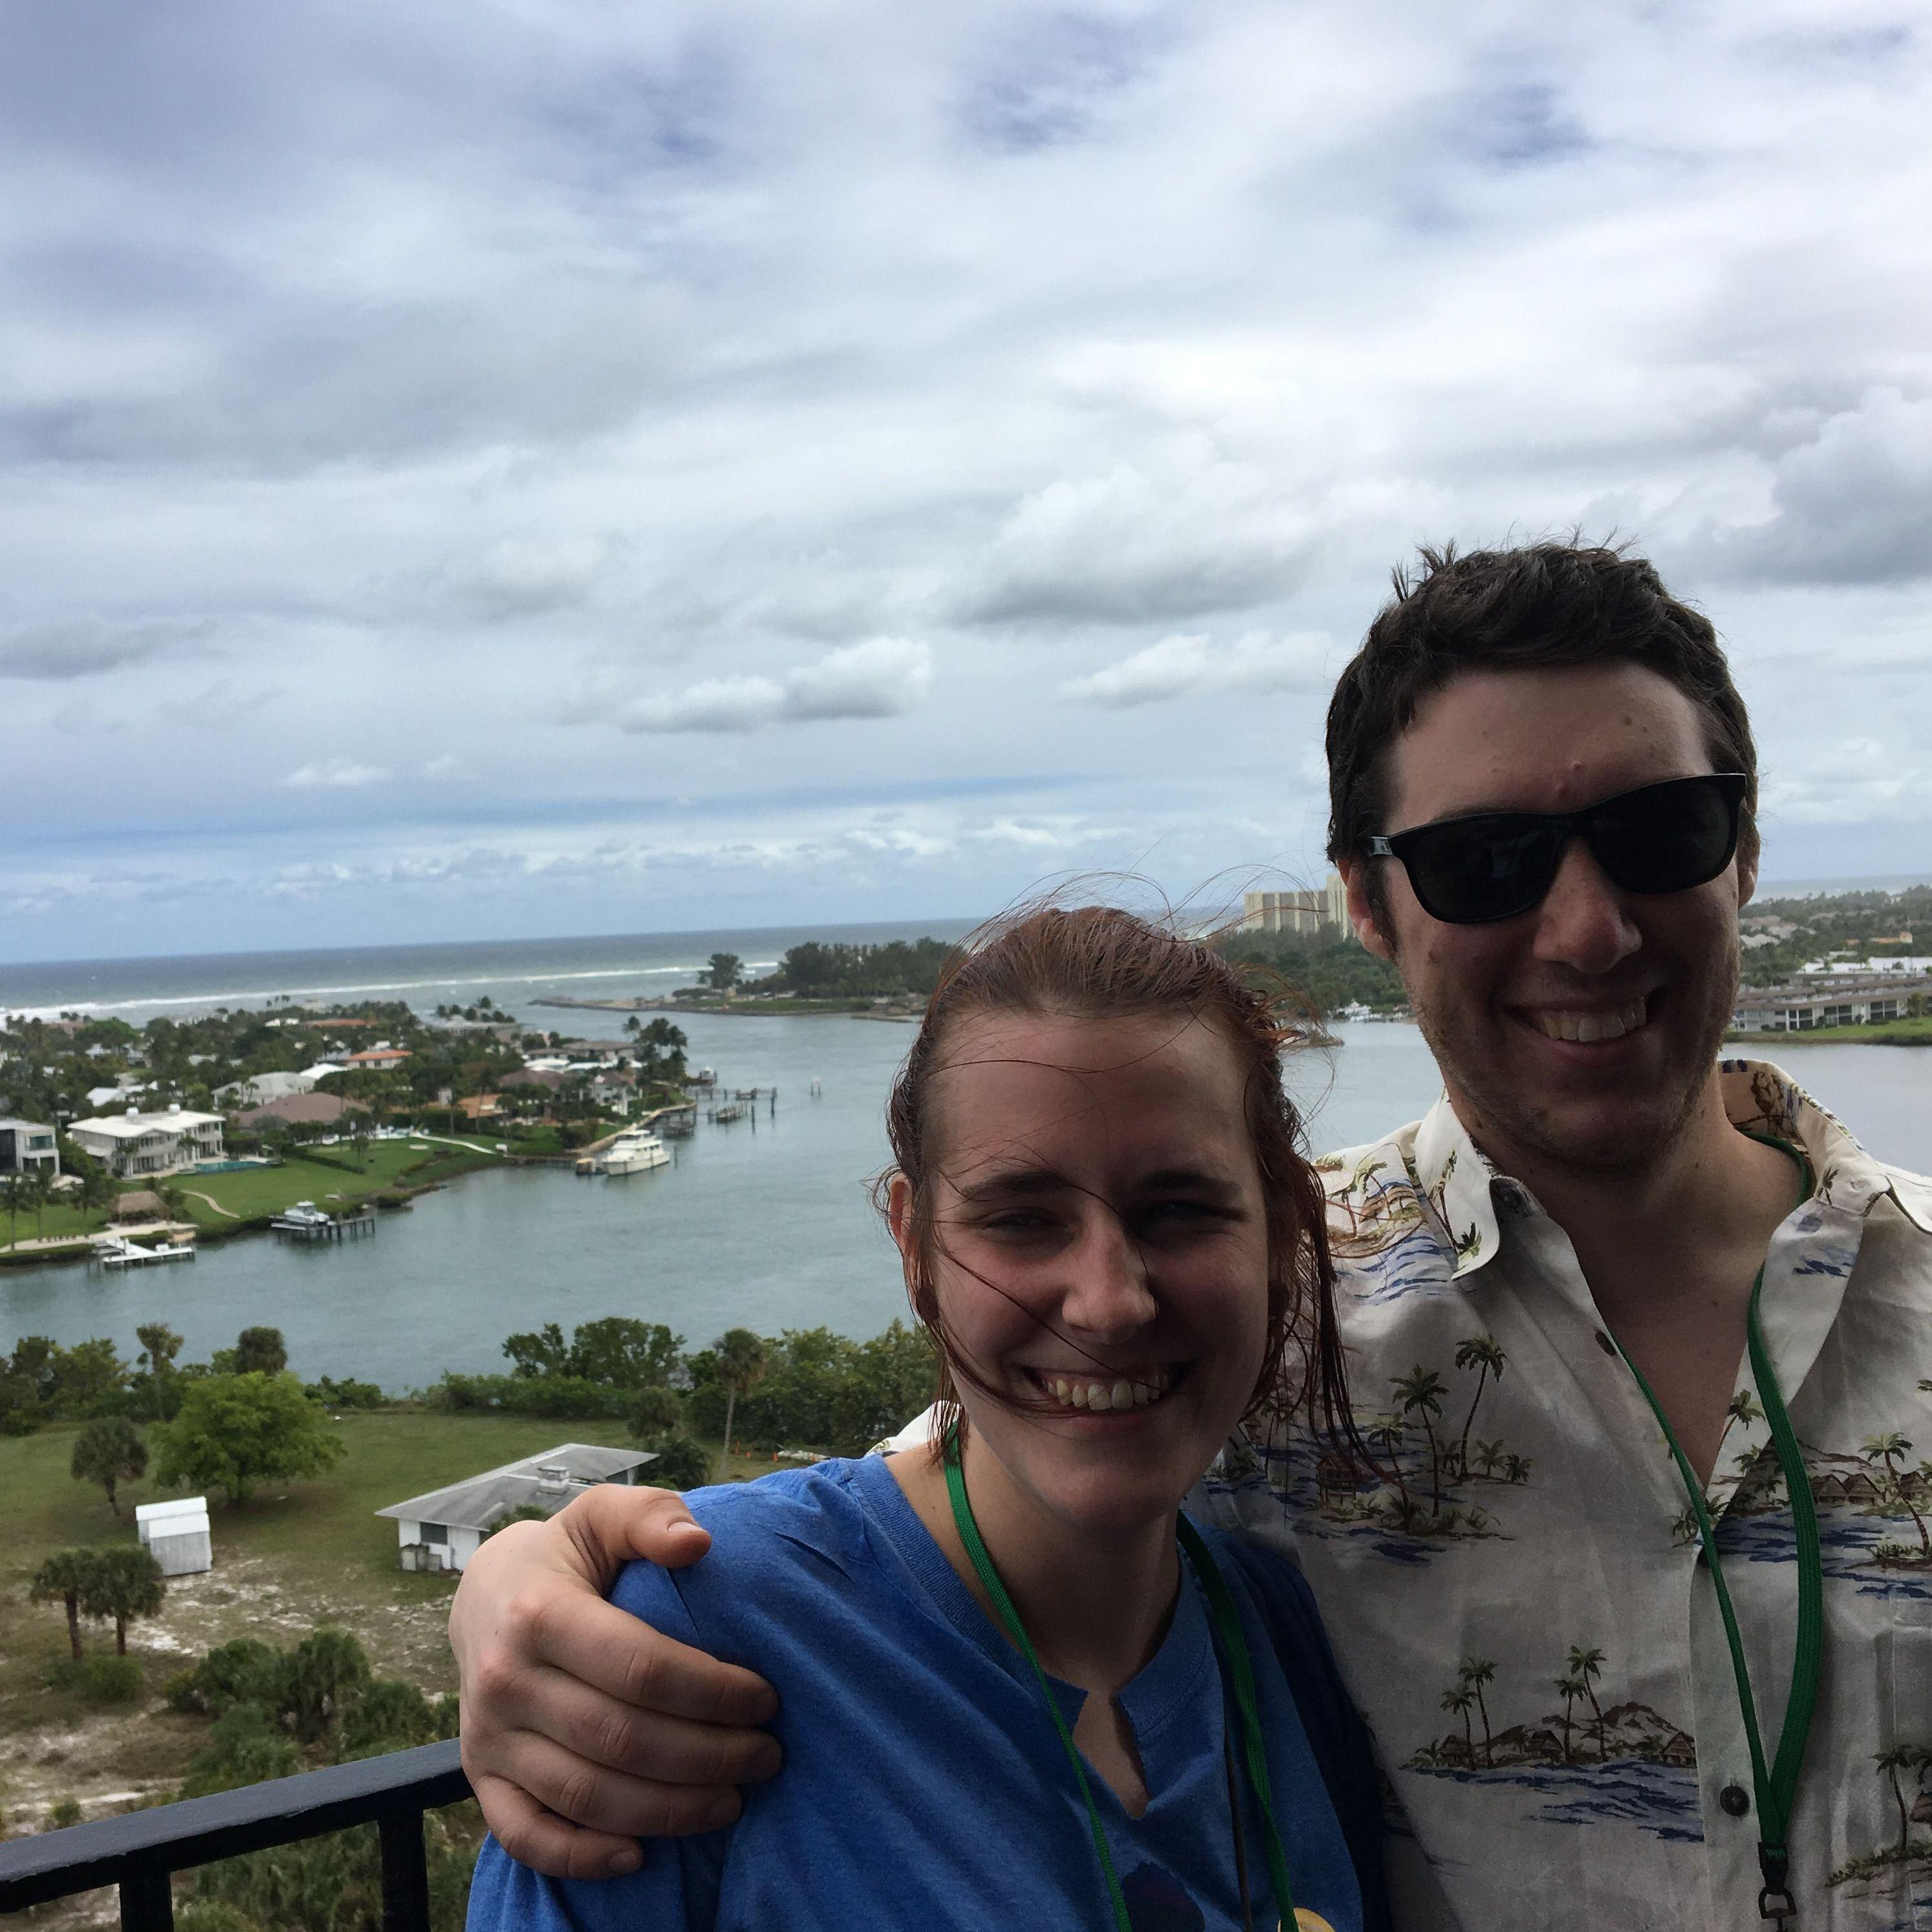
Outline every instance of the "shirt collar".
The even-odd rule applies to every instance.
[[[1862,1218],[1880,1199],[1890,1199],[1920,1232],[1932,1234],[1932,1180],[1884,1166],[1865,1152],[1845,1126],[1780,1069],[1767,1062],[1733,1058],[1719,1064],[1726,1113],[1736,1128],[1791,1142],[1802,1149],[1812,1165],[1815,1202]],[[1491,1260],[1502,1246],[1498,1222],[1540,1211],[1526,1187],[1498,1170],[1470,1138],[1445,1093],[1414,1129],[1410,1167],[1418,1194],[1439,1224],[1454,1254],[1453,1276],[1462,1279]]]

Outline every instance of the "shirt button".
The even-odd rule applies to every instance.
[[[1595,1332],[1594,1339],[1599,1346],[1606,1354],[1615,1357],[1618,1352],[1616,1346],[1606,1333],[1600,1329]]]
[[[1724,1812],[1733,1817],[1742,1817],[1748,1814],[1750,1808],[1750,1796],[1740,1785],[1731,1784],[1723,1788],[1719,1795],[1719,1803]]]

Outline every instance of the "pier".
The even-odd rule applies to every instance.
[[[142,1246],[123,1236],[106,1236],[95,1241],[88,1255],[91,1264],[111,1269],[196,1259],[196,1250],[192,1242],[179,1244],[165,1243],[151,1247]]]
[[[337,1217],[314,1210],[306,1214],[300,1210],[306,1204],[298,1204],[297,1208],[272,1220],[269,1226],[276,1234],[301,1241],[338,1241],[374,1234],[377,1218],[374,1208],[368,1208]]]

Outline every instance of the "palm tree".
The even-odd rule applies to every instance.
[[[1900,1821],[1899,1858],[1901,1866],[1910,1856],[1910,1813],[1898,1774],[1900,1770],[1922,1770],[1932,1755],[1919,1747],[1902,1743],[1875,1755],[1879,1774],[1888,1777]]]
[[[1441,1708],[1462,1717],[1465,1728],[1466,1744],[1470,1759],[1473,1759],[1473,1740],[1471,1731],[1469,1714],[1476,1701],[1474,1694],[1466,1686],[1444,1691],[1439,1700]]]
[[[723,1450],[719,1467],[721,1480],[730,1449],[736,1402],[762,1378],[767,1366],[765,1344],[762,1338],[748,1329],[736,1328],[726,1332],[715,1344],[718,1378],[727,1390],[728,1406]]]
[[[183,1346],[183,1338],[164,1322],[138,1325],[136,1332],[148,1364],[154,1395],[156,1420],[165,1420],[164,1378],[172,1372],[173,1360]]]
[[[1484,1478],[1492,1478],[1503,1455],[1502,1440],[1486,1441],[1478,1438],[1474,1444],[1476,1466]]]
[[[1440,1514],[1441,1446],[1434,1433],[1433,1420],[1441,1415],[1444,1389],[1439,1375],[1418,1364],[1406,1378],[1393,1378],[1393,1388],[1402,1415],[1420,1414],[1430,1448],[1431,1462],[1432,1517]]]
[[[1482,1687],[1495,1678],[1496,1666],[1493,1661],[1470,1656],[1464,1658],[1458,1673],[1462,1687],[1474,1694],[1485,1732],[1485,1764],[1493,1767],[1492,1738]]]
[[[1574,1762],[1571,1746],[1572,1712],[1575,1700],[1584,1694],[1585,1685],[1574,1676],[1567,1675],[1556,1681],[1555,1688],[1558,1695],[1564,1699],[1563,1740],[1564,1762]]]
[[[1736,1393],[1727,1406],[1726,1413],[1730,1418],[1748,1426],[1753,1422],[1762,1419],[1762,1412],[1756,1402],[1753,1392],[1748,1388],[1742,1388]]]
[[[95,1613],[91,1606],[97,1590],[102,1558],[99,1551],[76,1548],[46,1557],[34,1574],[30,1586],[29,1600],[37,1602],[57,1600],[64,1602],[73,1658],[78,1662],[83,1656],[80,1621],[83,1611],[91,1617]]]
[[[1601,1649],[1572,1646],[1569,1652],[1568,1667],[1570,1674],[1579,1681],[1591,1705],[1596,1721],[1600,1762],[1607,1760],[1607,1744],[1605,1717],[1594,1689],[1594,1680],[1601,1674],[1605,1656]]]
[[[1912,1442],[1896,1431],[1874,1436],[1862,1445],[1859,1455],[1866,1462],[1883,1462],[1892,1493],[1911,1516],[1919,1534],[1923,1553],[1932,1557],[1932,1540],[1928,1540],[1927,1526],[1904,1489],[1896,1462],[1912,1448]]]
[[[1467,1474],[1469,1435],[1487,1377],[1492,1376],[1499,1382],[1507,1360],[1506,1353],[1494,1337],[1486,1334],[1466,1338],[1458,1343],[1454,1358],[1456,1368],[1466,1370],[1473,1366],[1478,1370],[1476,1390],[1462,1428],[1456,1452],[1456,1471],[1459,1476]]]
[[[1401,1417],[1391,1412],[1372,1415],[1363,1432],[1364,1442],[1384,1456],[1400,1498],[1402,1526],[1408,1528],[1412,1510],[1400,1457],[1406,1436],[1406,1425]]]

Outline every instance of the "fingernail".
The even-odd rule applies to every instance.
[[[636,1870],[641,1864],[641,1852],[634,1846],[624,1848],[612,1854],[608,1861],[607,1869],[611,1876],[620,1876]]]

